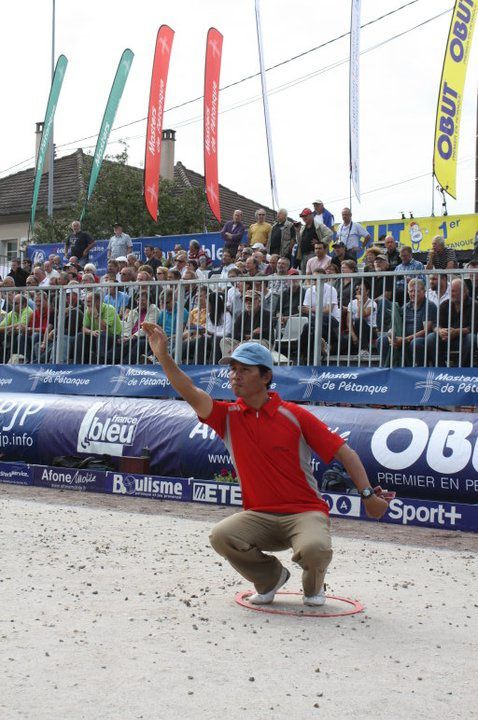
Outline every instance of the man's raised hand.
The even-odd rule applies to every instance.
[[[143,322],[142,327],[148,339],[149,345],[156,358],[161,362],[162,359],[168,355],[168,337],[162,328],[155,323]]]

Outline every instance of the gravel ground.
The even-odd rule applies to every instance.
[[[208,530],[215,521],[230,513],[229,509],[2,485],[0,489],[1,528],[0,617],[0,719],[63,720],[201,719],[323,718],[327,720],[372,718],[471,720],[476,710],[476,646],[478,609],[476,567],[478,536],[333,519],[335,555],[328,575],[330,593],[359,599],[367,607],[364,614],[341,618],[301,618],[263,615],[237,606],[233,594],[249,586],[208,547]],[[279,553],[293,573],[286,589],[299,590],[301,572],[290,563],[290,553]]]

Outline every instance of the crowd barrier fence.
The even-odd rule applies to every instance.
[[[254,340],[271,348],[275,365],[383,367],[476,367],[478,312],[476,271],[456,270],[413,271],[403,276],[395,272],[304,275],[284,275],[225,277],[216,275],[206,279],[115,284],[88,284],[19,288],[0,288],[0,362],[22,364],[143,365],[155,362],[141,326],[143,321],[158,322],[167,334],[170,351],[178,363],[188,365],[215,365],[241,341]]]

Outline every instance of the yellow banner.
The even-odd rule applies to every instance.
[[[366,221],[361,223],[370,235],[372,244],[376,244],[382,236],[392,235],[398,243],[412,247],[412,252],[426,252],[430,250],[433,237],[440,234],[445,240],[446,246],[458,251],[473,250],[475,245],[475,236],[478,232],[478,214],[465,214],[434,217],[423,217],[412,219]]]
[[[464,87],[468,62],[477,12],[477,2],[473,0],[456,0],[451,22],[444,61],[438,101],[435,131],[433,165],[435,177],[446,192],[455,199],[457,195],[456,182],[459,134]]]

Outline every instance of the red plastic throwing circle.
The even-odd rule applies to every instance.
[[[272,614],[299,617],[321,617],[330,618],[339,617],[356,614],[364,611],[365,607],[359,601],[332,595],[326,595],[328,600],[336,600],[352,607],[341,612],[311,612],[306,605],[302,606],[295,611],[289,610],[284,610],[272,605],[254,605],[247,602],[247,598],[255,591],[242,591],[235,595],[235,602],[248,609],[268,614]],[[302,596],[302,593],[290,591],[277,592],[275,596],[285,596],[289,595],[298,596]]]

